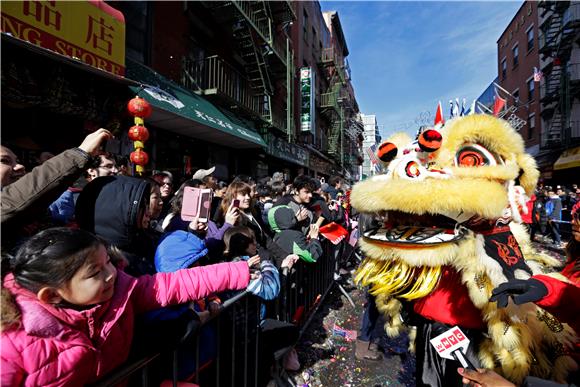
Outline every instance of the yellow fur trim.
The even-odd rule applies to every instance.
[[[483,179],[459,179],[437,180],[410,182],[406,180],[383,180],[372,178],[355,184],[351,194],[351,204],[361,212],[378,212],[384,210],[402,210],[410,213],[419,214],[428,213],[432,214],[466,212],[473,212],[488,218],[497,218],[501,216],[504,209],[508,203],[506,188],[501,184]],[[456,194],[461,191],[461,195]]]
[[[451,167],[449,168],[454,178],[463,178],[489,180],[501,180],[508,181],[517,178],[519,171],[519,166],[513,162],[507,165],[483,166],[475,168],[471,167]]]
[[[408,345],[409,352],[414,353],[416,348],[415,344],[417,333],[417,327],[413,326],[412,325],[409,329],[409,335],[408,333],[409,341],[409,347]]]
[[[489,150],[500,156],[505,160],[514,159],[514,154],[524,154],[524,143],[521,135],[512,128],[507,121],[490,116],[473,115],[449,121],[442,130],[443,142],[439,152],[446,151],[450,151],[454,157],[456,151],[465,143],[476,143],[485,147]]]
[[[578,370],[578,364],[574,360],[574,359],[569,356],[559,356],[555,361],[553,367],[553,380],[559,383],[565,384],[567,383],[566,379],[569,372]]]
[[[372,240],[367,238],[360,238],[359,245],[366,256],[378,260],[383,260],[387,261],[394,260],[400,260],[412,266],[426,266],[435,267],[447,265],[451,263],[453,258],[458,254],[459,246],[453,243],[443,243],[438,245],[434,245],[429,248],[408,249],[392,247]]]
[[[517,162],[520,167],[524,172],[519,179],[520,184],[524,189],[527,195],[530,196],[534,193],[540,173],[539,173],[535,159],[531,156],[525,153],[517,155]]]
[[[359,283],[363,286],[369,286],[371,294],[375,295],[379,294],[392,296],[396,295],[401,298],[411,300],[425,297],[437,286],[441,273],[441,267],[413,267],[399,260],[384,261],[367,258],[360,266],[355,276],[355,282]]]

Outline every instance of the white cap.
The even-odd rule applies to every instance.
[[[208,169],[200,169],[195,172],[192,177],[193,180],[198,179],[196,180],[201,180],[206,177],[211,175],[215,170],[215,166],[212,167]]]

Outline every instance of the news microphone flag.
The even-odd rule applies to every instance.
[[[476,370],[472,363],[463,355],[467,353],[467,351],[470,341],[460,329],[460,328],[456,326],[430,340],[430,342],[440,356],[446,359],[455,360],[459,361],[464,368],[468,368],[474,370]]]

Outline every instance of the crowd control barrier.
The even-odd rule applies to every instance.
[[[172,335],[176,337],[177,344],[167,348],[141,352],[134,355],[123,365],[93,385],[98,387],[122,385],[135,386],[178,386],[177,381],[185,381],[202,386],[231,387],[250,387],[263,386],[273,377],[277,380],[284,379],[284,371],[280,364],[283,354],[289,350],[308,326],[317,309],[333,286],[339,267],[339,257],[344,248],[323,241],[324,253],[316,263],[298,261],[291,270],[281,274],[282,287],[278,299],[271,301],[264,301],[246,292],[236,294],[224,302],[219,313],[203,323],[193,318],[178,328],[172,328]],[[148,332],[149,337],[153,337],[159,332]],[[146,335],[133,340],[148,340]]]

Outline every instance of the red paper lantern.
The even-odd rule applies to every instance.
[[[151,105],[144,99],[139,97],[135,97],[129,101],[127,106],[129,113],[133,116],[142,118],[146,118],[151,114],[152,110]]]
[[[148,154],[144,151],[141,149],[137,149],[137,150],[131,153],[130,155],[130,159],[135,165],[142,166],[146,165],[148,162]]]
[[[128,132],[128,136],[130,140],[135,141],[140,141],[144,142],[148,140],[149,136],[149,132],[148,132],[147,128],[141,125],[135,125],[130,128]]]

